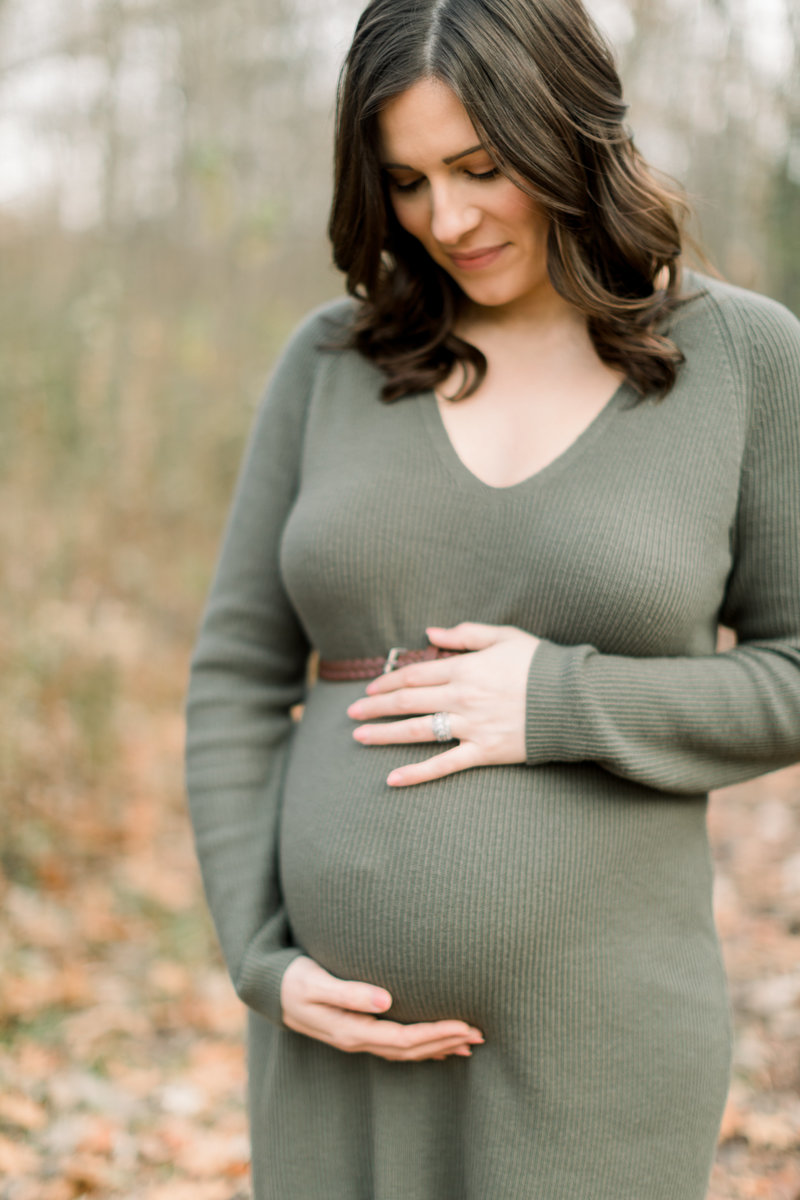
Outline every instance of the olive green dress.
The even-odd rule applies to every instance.
[[[513,487],[493,488],[475,478],[454,452],[431,392],[382,404],[380,371],[357,354],[322,347],[350,317],[351,301],[337,301],[307,318],[282,356],[255,424],[193,662],[188,712],[188,781],[192,817],[208,898],[235,986],[250,1010],[250,1099],[255,1196],[272,1200],[703,1200],[728,1084],[731,1038],[726,984],[712,917],[712,873],[705,824],[707,791],[800,759],[800,324],[771,300],[690,275],[694,295],[673,320],[671,332],[687,359],[668,398],[639,401],[626,383],[572,445],[548,466]],[[422,647],[426,625],[450,626],[463,620],[515,625],[543,638],[530,667],[527,704],[527,764],[483,767],[403,790],[385,785],[391,767],[432,754],[432,745],[365,747],[355,743],[346,709],[365,683],[305,683],[310,648],[331,659],[379,655],[394,646]],[[458,1017],[477,1025],[487,1038],[470,1059],[404,1064],[344,1053],[286,1029],[279,1013],[281,973],[298,953],[309,954],[336,976],[379,983],[395,997],[389,1015],[403,1022]],[[714,652],[719,621],[738,631],[736,649]],[[305,700],[302,722],[293,725],[289,709]]]

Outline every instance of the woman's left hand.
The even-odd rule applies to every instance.
[[[405,718],[388,723],[359,725],[352,736],[366,746],[435,742],[432,714],[440,712],[448,715],[452,737],[460,744],[423,761],[392,770],[386,782],[393,786],[417,784],[477,766],[525,762],[526,689],[529,666],[540,639],[518,628],[465,622],[449,629],[431,627],[426,630],[430,642],[444,649],[469,651],[451,657],[410,665],[380,676],[366,687],[367,696],[350,705],[347,714],[358,721],[389,717]]]

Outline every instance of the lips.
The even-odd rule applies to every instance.
[[[496,246],[483,248],[459,254],[449,253],[448,257],[457,268],[465,270],[476,270],[493,264],[504,250],[507,243]]]

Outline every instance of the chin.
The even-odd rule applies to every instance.
[[[475,287],[466,288],[461,284],[461,289],[464,293],[474,304],[484,307],[498,308],[510,305],[523,298],[524,293],[501,288]]]

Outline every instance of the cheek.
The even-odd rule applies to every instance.
[[[510,225],[518,228],[533,240],[540,242],[546,240],[549,227],[549,222],[537,204],[519,188],[510,183],[499,198],[496,213]]]
[[[407,232],[421,241],[424,241],[427,228],[427,223],[423,206],[400,199],[392,202],[395,217],[402,228]]]

